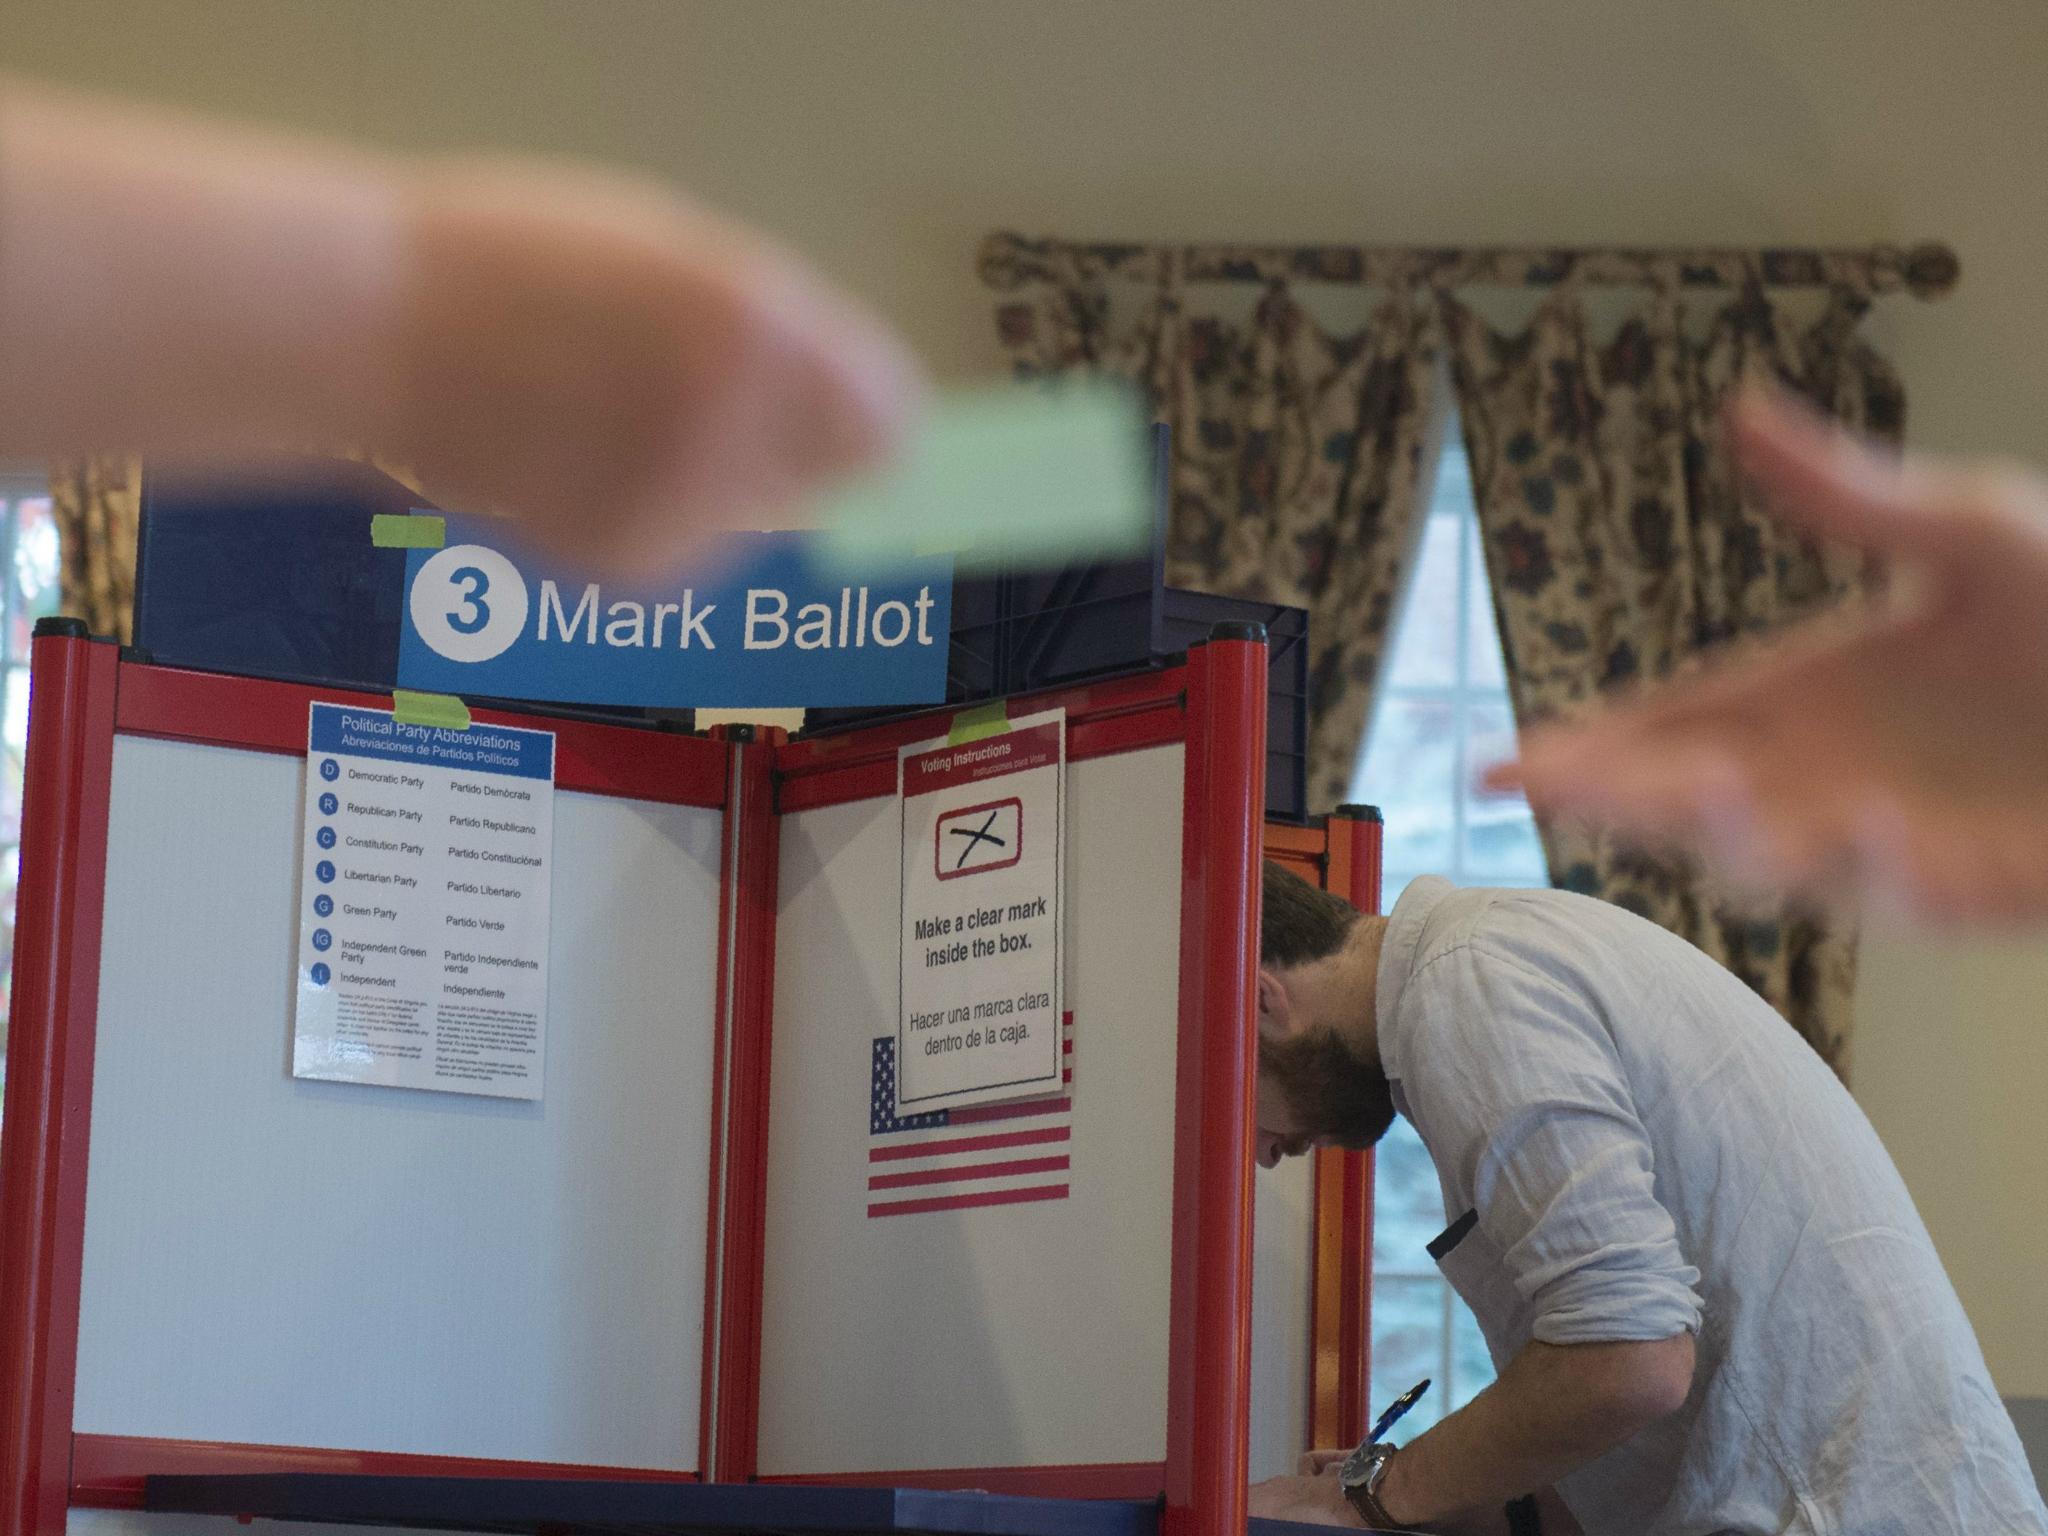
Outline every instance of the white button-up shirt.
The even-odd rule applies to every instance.
[[[1905,1187],[1869,1123],[1820,1057],[1740,981],[1683,940],[1619,908],[1562,892],[1470,890],[1426,877],[1397,902],[1383,946],[1376,997],[1380,1046],[1398,1109],[1415,1125],[1438,1170],[1451,1227],[1433,1248],[1441,1270],[1475,1314],[1498,1367],[1534,1340],[1556,1345],[1697,1335],[1695,1383],[1683,1409],[1561,1480],[1558,1491],[1593,1536],[1699,1536],[1719,1532],[1875,1536],[2045,1536],[2048,1515],[1971,1329]]]

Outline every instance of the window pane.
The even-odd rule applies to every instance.
[[[1376,1269],[1429,1273],[1434,1269],[1426,1246],[1445,1226],[1440,1186],[1426,1150],[1414,1128],[1399,1117],[1375,1149],[1375,1179],[1373,1219],[1373,1262]]]
[[[4,713],[0,713],[0,739],[7,749],[18,755],[25,753],[30,688],[28,666],[22,665],[6,669]]]
[[[1464,616],[1466,631],[1466,686],[1484,689],[1504,689],[1506,685],[1503,656],[1476,517],[1475,513],[1464,518],[1466,591]]]
[[[1380,909],[1382,914],[1391,914],[1408,885],[1419,875],[1436,872],[1427,870],[1400,869],[1383,866]]]
[[[1369,1412],[1375,1416],[1421,1379],[1441,1377],[1442,1299],[1446,1283],[1437,1277],[1378,1279],[1373,1294],[1371,1375]],[[1409,1439],[1442,1416],[1445,1402],[1440,1391],[1432,1390],[1401,1423],[1401,1439]]]
[[[1449,870],[1454,853],[1454,781],[1457,741],[1457,709],[1451,701],[1393,695],[1384,698],[1377,712],[1359,779],[1362,797],[1381,807],[1385,820],[1384,856],[1388,863],[1416,869]]]
[[[9,746],[0,750],[0,762],[4,762],[4,768],[0,768],[0,851],[14,847],[19,843],[23,756]]]
[[[1518,793],[1491,793],[1476,788],[1476,774],[1485,766],[1511,756],[1516,745],[1511,709],[1504,697],[1470,704],[1468,720],[1470,762],[1465,785],[1465,843],[1461,873],[1473,884],[1544,884],[1547,871],[1535,822],[1524,798]]]
[[[16,543],[11,554],[0,549],[0,576],[8,583],[5,598],[6,627],[5,642],[8,660],[24,660],[27,656],[32,627],[37,618],[55,611],[59,600],[56,558],[56,532],[47,497],[17,500],[14,505]]]
[[[13,563],[18,592],[31,616],[40,617],[56,612],[59,595],[58,533],[47,496],[21,500],[17,506],[17,532]]]
[[[5,699],[0,712],[0,762],[4,762],[4,782],[0,782],[0,1081],[4,1081],[6,1023],[11,1007],[11,967],[17,874],[22,759],[25,749],[29,675],[27,665],[30,631],[36,618],[56,611],[59,600],[57,531],[46,494],[16,499],[13,506],[14,543],[10,548],[0,539],[0,588],[4,586],[7,660],[23,662],[0,673]]]
[[[1452,1380],[1447,1385],[1444,1407],[1447,1411],[1463,1406],[1496,1377],[1493,1361],[1475,1318],[1468,1308],[1454,1300],[1452,1311]]]
[[[0,1082],[4,1082],[8,1021],[11,1016],[12,961],[19,863],[19,848],[10,848],[0,855]]]
[[[1475,501],[1469,459],[1465,451],[1460,423],[1454,418],[1449,421],[1440,450],[1437,471],[1433,484],[1431,509],[1433,513],[1451,515],[1463,519],[1473,515]]]
[[[1478,769],[1513,749],[1512,718],[1462,446],[1454,434],[1445,446],[1412,595],[1405,604],[1352,798],[1381,806],[1386,821],[1381,910],[1390,911],[1410,881],[1423,872],[1442,873],[1461,885],[1542,885],[1546,877],[1532,819],[1519,796],[1480,795],[1471,785]],[[1401,1429],[1407,1439],[1465,1402],[1494,1378],[1491,1360],[1473,1317],[1441,1278],[1425,1247],[1445,1225],[1439,1181],[1418,1135],[1400,1119],[1377,1149],[1374,1201],[1372,1410],[1377,1412],[1425,1376],[1436,1384]]]
[[[1453,687],[1458,681],[1458,646],[1460,621],[1459,548],[1466,519],[1458,516],[1433,515],[1426,519],[1417,560],[1404,601],[1384,682],[1391,687]]]

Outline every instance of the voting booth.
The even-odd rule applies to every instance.
[[[1259,858],[1263,850],[1370,909],[1379,882],[1377,815],[1354,808],[1303,826],[1264,823],[1266,643],[1255,626],[1223,627],[1173,667],[798,740],[741,727],[710,733],[478,709],[471,729],[553,737],[545,1040],[530,1083],[451,1093],[293,1073],[310,872],[308,718],[318,705],[388,712],[389,697],[148,664],[57,620],[36,637],[0,1212],[0,1528],[4,1536],[198,1529],[195,1513],[444,1528],[553,1530],[608,1523],[679,1529],[1159,1530],[1221,1536],[1243,1527],[1245,1481],[1364,1432],[1370,1162],[1334,1152],[1255,1179],[1250,1160]],[[905,832],[899,761],[917,742],[986,742],[1051,715],[1063,758],[1058,1086],[1038,1098],[907,1113],[896,1088]]]

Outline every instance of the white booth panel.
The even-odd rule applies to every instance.
[[[1254,1480],[1293,1472],[1306,1446],[1312,1346],[1314,1198],[1313,1157],[1285,1158],[1277,1168],[1254,1172],[1255,1208],[1250,1425],[1250,1474]]]
[[[558,793],[544,1099],[535,1103],[293,1079],[289,1074],[303,759],[124,736],[116,741],[93,1104],[75,1418],[79,1432],[689,1470],[697,1461],[721,824],[718,811]]]
[[[1067,1005],[1075,1018],[1070,1198],[1032,1204],[869,1218],[866,1187],[871,1041],[896,1032],[900,814],[891,797],[789,815],[782,821],[758,1463],[764,1475],[1159,1461],[1165,1456],[1172,1171],[1182,866],[1183,750],[1177,745],[1077,763],[1068,768]]]

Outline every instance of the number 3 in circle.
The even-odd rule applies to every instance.
[[[432,553],[412,576],[407,604],[413,632],[432,653],[450,661],[467,664],[488,661],[503,654],[518,641],[528,617],[530,598],[525,579],[510,558],[488,546],[461,543]]]
[[[490,622],[490,607],[483,599],[491,585],[486,572],[474,565],[466,565],[450,573],[450,581],[465,583],[465,590],[457,595],[464,608],[449,610],[447,617],[450,627],[463,635],[475,635]]]

